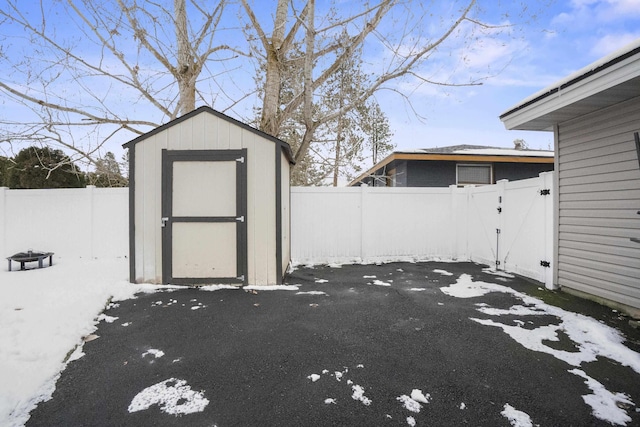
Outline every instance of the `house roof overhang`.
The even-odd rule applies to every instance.
[[[554,125],[607,107],[635,97],[640,96],[640,38],[634,42],[574,73],[529,97],[499,116],[507,130],[525,130],[552,131]]]
[[[122,145],[125,149],[133,148],[138,143],[148,138],[153,135],[163,131],[175,125],[202,113],[209,113],[221,119],[232,123],[238,126],[273,142],[281,146],[282,150],[290,164],[295,164],[294,156],[291,148],[289,144],[283,141],[278,138],[261,131],[222,113],[207,106],[202,106],[186,114],[168,122],[146,133],[141,135],[130,141]]]
[[[394,162],[403,160],[420,161],[450,161],[470,163],[524,163],[547,164],[554,164],[554,159],[553,155],[549,156],[547,152],[541,152],[540,156],[528,155],[502,155],[496,154],[492,155],[474,154],[450,153],[445,154],[433,153],[416,153],[394,152],[365,172],[349,183],[348,186],[352,186],[390,165]]]

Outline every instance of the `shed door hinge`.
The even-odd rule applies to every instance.
[[[549,261],[541,260],[540,263],[541,266],[546,267],[550,267],[550,265],[551,265]]]
[[[239,222],[243,222],[245,221],[245,217],[243,216],[238,217],[234,218],[237,219],[235,220]]]
[[[235,159],[237,162],[244,163],[245,159],[244,156],[236,159]]]
[[[541,190],[540,191],[540,195],[544,196],[549,195],[550,195],[550,191],[552,190],[548,189],[543,189]]]
[[[496,229],[496,233],[499,234],[501,233],[501,229]]]

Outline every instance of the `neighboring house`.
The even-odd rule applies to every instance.
[[[378,187],[446,187],[452,185],[475,185],[492,184],[502,179],[515,180],[537,177],[539,173],[554,170],[554,151],[546,151],[519,149],[511,149],[472,145],[457,145],[448,147],[421,149],[409,151],[396,151],[350,183],[350,186],[365,184]]]
[[[500,116],[507,129],[550,131],[554,133],[557,177],[555,185],[556,214],[555,225],[554,284],[568,290],[614,306],[619,306],[640,316],[640,204],[640,46],[640,39],[635,42],[529,97]]]

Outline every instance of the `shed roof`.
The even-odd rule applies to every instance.
[[[640,38],[607,56],[585,67],[532,95],[499,116],[507,129],[552,131],[554,124],[566,121],[630,99],[640,95]]]
[[[293,153],[289,144],[273,136],[261,131],[207,106],[202,106],[182,116],[168,122],[144,134],[139,136],[123,145],[124,148],[131,148],[136,144],[152,136],[182,122],[202,113],[209,113],[221,119],[232,123],[242,128],[280,145],[283,149],[287,158],[291,164],[295,164]]]

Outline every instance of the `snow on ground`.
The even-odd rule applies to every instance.
[[[433,272],[436,273],[440,274],[444,276],[451,276],[454,274],[445,270],[439,269],[434,269]]]
[[[502,412],[501,413],[504,417],[508,419],[512,427],[533,427],[533,423],[529,415],[524,412],[518,410],[506,403]]]
[[[79,346],[73,354],[74,359],[82,356],[82,337],[87,337],[94,331],[97,320],[112,321],[117,319],[107,316],[98,317],[111,297],[115,300],[132,297],[134,293],[154,289],[147,285],[132,285],[127,281],[128,259],[99,260],[59,259],[54,258],[54,265],[50,267],[20,271],[0,271],[0,287],[3,296],[0,302],[0,375],[2,382],[0,389],[0,426],[18,426],[27,421],[29,412],[40,401],[51,396],[55,388],[55,382],[65,364],[65,359],[75,347]]]
[[[632,369],[640,374],[640,355],[624,345],[624,337],[615,329],[601,323],[590,317],[564,310],[558,307],[546,304],[541,300],[524,294],[502,285],[479,281],[474,281],[470,275],[462,274],[453,285],[440,288],[442,292],[450,296],[461,298],[470,298],[479,297],[491,292],[500,292],[510,294],[523,302],[506,309],[493,308],[484,303],[476,304],[478,312],[497,318],[504,315],[519,316],[548,316],[556,319],[553,323],[533,328],[524,328],[524,322],[510,320],[508,324],[489,319],[470,318],[474,321],[483,325],[499,327],[513,339],[527,349],[549,354],[575,367],[580,367],[583,363],[596,361],[598,357],[606,357]],[[591,407],[593,416],[615,425],[625,425],[631,419],[623,408],[617,404],[635,405],[628,396],[622,393],[613,393],[605,389],[603,385],[579,369],[574,369],[569,372],[582,377],[594,394],[584,395],[583,400]],[[559,332],[566,334],[576,347],[573,351],[558,350],[546,345],[544,341],[559,341]],[[511,425],[532,425],[530,424],[515,424]]]
[[[159,405],[160,409],[164,412],[171,415],[180,415],[203,411],[209,402],[202,391],[198,392],[193,391],[186,381],[174,378],[170,378],[161,382],[146,388],[135,396],[128,408],[129,413],[145,410],[154,405]]]

